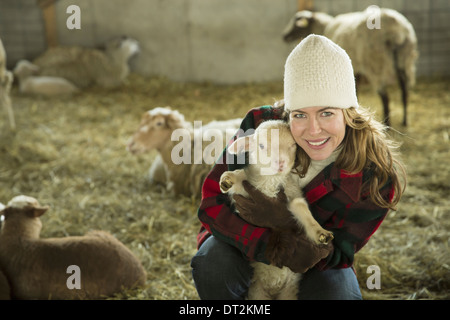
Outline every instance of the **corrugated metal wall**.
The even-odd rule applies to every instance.
[[[31,59],[43,52],[46,48],[46,43],[44,23],[41,10],[36,1],[24,0],[0,0],[0,36],[7,52],[7,65],[9,69],[12,69],[17,61],[21,59]]]

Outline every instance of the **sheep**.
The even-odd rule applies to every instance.
[[[45,96],[68,95],[78,92],[80,90],[66,79],[60,77],[40,76],[33,76],[39,72],[39,67],[26,60],[21,60],[17,63],[13,72],[19,83],[19,92],[26,94],[36,94]]]
[[[12,73],[6,69],[6,53],[2,42],[0,38],[0,105],[3,105],[4,109],[8,115],[10,126],[13,131],[16,127],[14,113],[12,108],[10,96],[10,92],[14,77]]]
[[[119,292],[124,289],[143,285],[146,278],[146,274],[141,263],[128,248],[110,234],[103,231],[92,231],[83,236],[73,236],[69,237],[40,239],[40,234],[42,223],[39,217],[48,210],[48,206],[41,206],[36,199],[28,196],[21,195],[13,198],[1,209],[0,214],[5,216],[0,235],[0,264],[9,280],[11,288],[11,296],[15,299],[96,299],[109,296]],[[78,266],[79,286],[74,279],[69,279],[71,269],[75,270]]]
[[[403,15],[396,11],[391,9],[369,6],[365,11],[348,13],[333,17],[325,13],[305,10],[297,12],[287,26],[283,33],[284,41],[289,42],[302,38],[312,33],[324,35],[342,47],[351,58],[355,74],[364,77],[381,98],[384,112],[384,121],[386,125],[390,126],[389,98],[387,88],[396,78],[401,90],[403,109],[403,126],[407,126],[408,89],[415,84],[416,61],[418,57],[417,40],[413,26]],[[379,29],[370,27],[369,23],[375,19],[379,19]]]
[[[288,208],[300,227],[304,228],[306,234],[315,244],[326,244],[333,239],[333,234],[329,231],[323,229],[313,217],[303,196],[299,185],[292,171],[296,159],[297,145],[291,134],[288,124],[281,120],[268,120],[260,124],[253,134],[236,139],[228,148],[229,154],[239,154],[245,151],[249,152],[248,158],[249,163],[245,168],[232,171],[225,171],[220,177],[220,188],[223,193],[227,193],[231,199],[234,194],[249,196],[242,185],[242,181],[246,180],[256,188],[269,197],[276,197],[282,187],[285,191],[288,201]],[[292,272],[288,267],[279,267],[255,261],[251,262],[254,272],[247,298],[251,300],[268,299],[290,300],[297,299],[297,296],[301,274]],[[284,232],[281,230],[274,230],[274,232]]]
[[[192,126],[179,111],[173,110],[169,107],[157,107],[143,114],[139,127],[127,142],[127,150],[133,154],[140,154],[155,149],[158,153],[150,168],[149,173],[150,180],[154,183],[165,185],[168,190],[174,193],[196,198],[200,197],[201,189],[204,179],[209,172],[215,160],[219,157],[218,153],[224,149],[227,135],[231,136],[239,127],[242,119],[235,119],[223,121],[213,121],[200,128]],[[190,157],[190,161],[174,162],[173,155],[175,149],[182,149],[187,150],[185,156]],[[216,141],[204,147],[202,141],[208,134],[214,132],[222,137],[221,141]],[[213,157],[206,162],[202,157],[206,154],[207,148],[212,145],[218,146]],[[179,142],[176,138],[176,132],[185,133],[188,137]]]
[[[32,62],[40,68],[37,75],[44,76],[52,76],[64,78],[74,84],[77,88],[82,89],[92,85],[97,85],[107,88],[113,88],[121,85],[123,81],[129,74],[129,69],[128,62],[130,58],[139,52],[139,45],[137,41],[128,37],[121,37],[108,42],[104,50],[84,48],[74,46],[72,47],[59,46],[50,48],[42,55]]]

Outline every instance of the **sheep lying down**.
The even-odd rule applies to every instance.
[[[115,88],[121,85],[130,72],[129,61],[132,57],[139,53],[140,49],[138,41],[129,37],[123,36],[111,40],[106,43],[104,49],[87,48],[76,46],[59,46],[50,48],[45,52],[33,61],[32,65],[36,66],[35,77],[49,77],[54,80],[60,78],[64,79],[78,89],[83,89],[95,85],[106,88]]]
[[[39,67],[26,60],[20,60],[14,69],[14,74],[19,83],[19,91],[24,94],[40,95],[45,96],[70,95],[79,91],[77,87],[69,81],[61,77],[45,76],[38,76],[40,69]]]
[[[196,126],[185,120],[184,115],[179,112],[168,107],[157,107],[146,112],[142,115],[140,125],[128,141],[126,149],[131,153],[136,155],[156,150],[158,153],[149,170],[149,177],[151,182],[165,186],[167,190],[177,195],[181,195],[197,197],[201,197],[201,189],[204,179],[211,169],[216,159],[222,152],[228,141],[239,128],[242,119],[234,119],[210,122],[205,125]],[[181,153],[175,151],[183,149],[188,157],[187,161],[175,161],[174,157]],[[210,139],[213,133],[217,134],[218,139]],[[183,133],[179,137],[177,133]]]
[[[242,181],[246,180],[256,188],[269,197],[276,197],[282,187],[285,191],[288,201],[288,209],[293,215],[299,226],[304,229],[311,241],[317,244],[326,244],[333,239],[333,234],[329,231],[323,229],[313,217],[303,196],[299,185],[292,171],[296,157],[297,144],[291,134],[288,123],[280,120],[268,120],[258,126],[253,135],[241,137],[234,141],[228,148],[228,153],[237,154],[244,152],[249,152],[249,163],[245,168],[232,171],[227,171],[222,174],[220,180],[220,188],[223,193],[228,193],[232,201],[232,195],[237,194],[249,196],[242,185]],[[254,272],[252,281],[248,293],[248,299],[253,300],[267,299],[296,300],[297,296],[301,274],[292,272],[288,267],[279,268],[275,266],[257,262],[251,262]],[[262,156],[262,150],[266,150],[266,154]]]
[[[146,278],[146,274],[141,263],[128,248],[109,233],[102,231],[92,231],[83,236],[41,239],[39,235],[42,227],[40,217],[48,210],[48,206],[41,206],[36,199],[24,195],[15,197],[5,206],[0,206],[0,214],[4,216],[0,237],[0,266],[9,281],[11,288],[11,297],[17,299],[96,299],[113,295],[125,289],[143,285]]]

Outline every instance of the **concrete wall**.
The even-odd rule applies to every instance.
[[[281,79],[285,60],[290,51],[290,46],[282,42],[281,33],[286,23],[296,9],[297,1],[293,0],[133,0],[61,0],[57,2],[58,35],[61,44],[75,44],[92,46],[119,34],[126,34],[139,40],[142,45],[142,52],[133,62],[134,69],[145,75],[165,75],[174,80],[209,81],[224,83],[276,80]],[[65,9],[71,4],[77,4],[81,10],[81,30],[70,30],[66,28],[66,20],[68,16]]]
[[[58,0],[56,4],[56,12],[58,39],[61,44],[68,45],[96,46],[115,36],[126,34],[140,41],[142,48],[141,54],[131,61],[133,71],[146,75],[161,75],[177,81],[210,81],[218,83],[236,83],[281,80],[285,59],[295,44],[285,44],[281,38],[281,32],[297,9],[298,0]],[[393,8],[404,14],[415,27],[419,42],[418,75],[439,75],[450,76],[450,1],[446,0],[313,0],[315,8],[333,15],[345,12],[361,10],[372,4]],[[11,69],[17,60],[23,58],[32,59],[45,50],[46,45],[42,13],[35,0],[0,0],[0,34],[8,55],[8,65]],[[66,21],[70,14],[66,13],[67,6],[77,4],[81,10],[81,30],[69,30],[66,26]]]

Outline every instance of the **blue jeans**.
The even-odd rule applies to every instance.
[[[248,261],[238,249],[230,245],[211,236],[202,245],[197,253],[191,261],[192,273],[198,294],[201,299],[214,300],[214,299],[227,300],[244,299],[251,281],[253,270]],[[311,269],[304,274],[300,283],[300,288],[298,298],[301,300],[361,300],[362,298],[356,276],[351,268],[345,269],[332,269],[321,271],[315,269]]]

